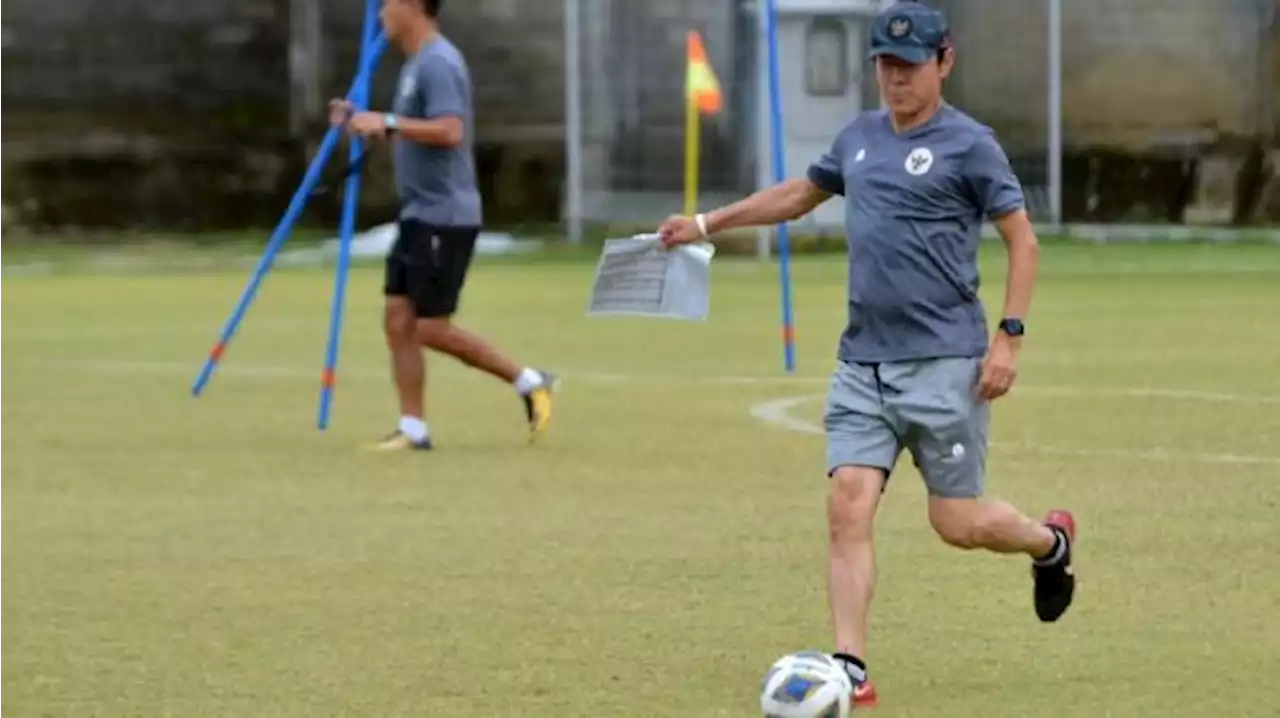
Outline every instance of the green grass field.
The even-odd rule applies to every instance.
[[[380,270],[365,266],[353,272],[333,427],[323,435],[313,428],[331,285],[329,270],[282,270],[271,276],[203,399],[191,399],[187,388],[248,275],[242,270],[160,276],[59,274],[3,281],[4,461],[3,709],[6,716],[296,716],[307,715],[756,716],[759,678],[781,653],[830,646],[826,606],[823,450],[814,429],[843,318],[844,259],[808,257],[796,264],[800,374],[781,374],[775,267],[744,260],[716,261],[711,321],[701,324],[585,317],[591,263],[481,260],[467,289],[461,320],[532,363],[563,372],[567,381],[551,436],[536,448],[524,444],[521,407],[510,389],[436,356],[429,360],[429,418],[440,449],[428,455],[370,455],[361,446],[389,430],[396,414],[380,336]],[[1280,598],[1280,248],[1264,246],[1046,246],[1018,388],[994,412],[990,490],[1037,514],[1058,504],[1075,509],[1080,526],[1078,602],[1058,625],[1041,625],[1032,613],[1027,562],[945,549],[928,530],[921,480],[904,458],[877,521],[881,577],[873,612],[870,662],[882,697],[880,716],[1274,716],[1280,639],[1274,623]],[[984,249],[987,305],[1000,307],[1003,251]]]

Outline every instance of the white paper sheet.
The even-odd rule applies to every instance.
[[[709,266],[715,248],[708,242],[665,249],[655,233],[624,238],[606,240],[596,271],[588,311],[588,315],[624,315],[704,321],[709,313],[710,297]]]

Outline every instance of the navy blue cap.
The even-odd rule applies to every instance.
[[[950,30],[943,12],[914,1],[902,1],[884,9],[876,16],[872,29],[869,57],[873,58],[883,55],[891,55],[913,64],[923,64],[936,57],[941,48],[950,47]]]

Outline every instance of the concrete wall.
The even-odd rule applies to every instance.
[[[289,93],[287,0],[229,0],[199,3],[183,0],[5,0],[3,18],[4,190],[5,216],[24,222],[107,226],[120,224],[215,225],[229,221],[268,223],[278,214],[279,197],[296,153],[284,151]]]
[[[261,133],[277,133],[288,98],[288,0],[225,0],[214,3],[195,3],[185,0],[5,0],[3,20],[3,100],[5,108],[5,153],[30,154],[57,153],[70,147],[109,146],[112,134],[121,142],[160,142],[165,137],[186,136],[192,143],[217,132],[255,129]]]
[[[1063,0],[1063,117],[1065,141],[1071,146],[1142,150],[1181,144],[1184,139],[1206,133],[1232,138],[1272,133],[1276,124],[1267,102],[1276,95],[1279,74],[1267,68],[1278,63],[1275,27],[1265,25],[1276,0]],[[955,82],[957,100],[977,114],[991,118],[1001,133],[1016,144],[1033,145],[1047,136],[1047,3],[1037,0],[943,0],[957,36],[959,60]]]
[[[1064,150],[1064,210],[1069,221],[1247,222],[1279,217],[1274,164],[1258,161],[1280,136],[1276,104],[1280,74],[1280,31],[1275,23],[1278,0],[1062,0],[1062,115]],[[1045,160],[1048,143],[1048,25],[1047,0],[935,0],[949,14],[957,38],[958,66],[947,91],[953,101],[993,126],[1024,175],[1034,184],[1045,183]]]
[[[6,0],[4,10],[4,202],[19,215],[50,223],[210,226],[271,223],[299,179],[310,147],[323,131],[323,111],[299,112],[299,85],[311,86],[311,101],[343,92],[354,70],[362,6],[357,0]],[[1274,21],[1278,0],[1064,0],[1064,121],[1069,151],[1113,150],[1131,155],[1167,153],[1197,138],[1250,150],[1250,137],[1272,144],[1277,130],[1276,98],[1280,69],[1280,34]],[[734,192],[751,181],[756,117],[754,28],[744,0],[583,0],[588,184],[605,193],[599,207],[609,210],[614,192],[679,193],[683,35],[692,26],[702,30],[728,96],[727,113],[704,124],[706,189]],[[498,220],[558,218],[563,188],[564,61],[562,3],[557,0],[454,0],[445,6],[445,31],[469,54],[477,84],[480,164],[491,216]],[[991,124],[1031,173],[1047,147],[1046,20],[1043,0],[933,0],[949,12],[957,35],[961,61],[949,91],[956,102]],[[319,10],[313,64],[297,63],[298,8],[311,2]],[[366,198],[371,212],[386,212],[392,203],[384,153],[374,158]],[[379,102],[391,95],[397,58],[387,58],[373,90]],[[1095,170],[1068,164],[1072,185],[1088,185]],[[336,202],[321,201],[309,216],[326,222],[337,212]],[[1149,171],[1129,168],[1108,182],[1159,185],[1125,178]],[[1181,192],[1178,177],[1169,178],[1169,192]]]
[[[275,222],[302,174],[308,155],[325,128],[323,99],[344,93],[354,73],[364,4],[358,0],[56,0],[6,0],[4,10],[4,215],[32,224],[115,225],[204,228]],[[560,188],[536,183],[520,193],[495,186],[521,176],[558,176],[563,152],[563,61],[561,3],[508,0],[461,0],[446,5],[446,31],[470,57],[476,78],[481,168],[497,214],[557,216]],[[394,208],[385,151],[372,158],[365,198],[369,212],[384,214]],[[375,104],[389,101],[400,57],[390,51],[376,76]],[[307,218],[328,222],[338,210],[335,200],[317,200]],[[317,20],[318,30],[310,35],[296,27],[308,5]]]

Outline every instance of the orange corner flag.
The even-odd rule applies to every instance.
[[[686,94],[688,100],[697,106],[700,113],[709,115],[716,114],[722,109],[722,95],[719,82],[708,60],[704,45],[699,33],[691,30],[687,36],[687,61]]]

